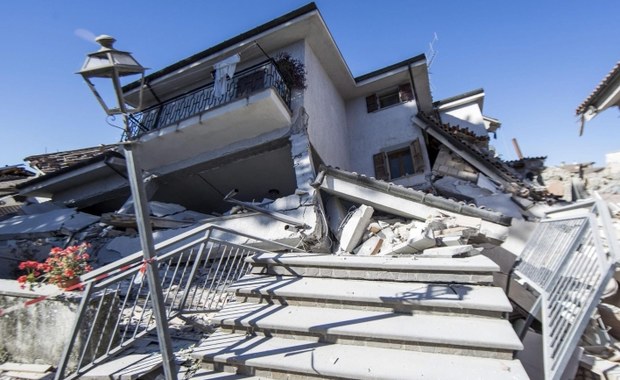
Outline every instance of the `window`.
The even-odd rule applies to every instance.
[[[408,148],[390,152],[387,153],[387,160],[390,174],[391,178],[396,178],[404,176],[410,174],[414,173],[412,156],[411,155],[411,150]]]
[[[410,175],[423,173],[425,167],[420,144],[420,140],[416,139],[407,147],[385,152],[378,153],[373,156],[373,161],[375,169],[375,178],[383,180],[390,180]]]
[[[410,84],[406,83],[392,89],[371,95],[366,98],[367,111],[368,113],[397,104],[413,100],[413,92]]]

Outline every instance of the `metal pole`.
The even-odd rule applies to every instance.
[[[147,281],[152,294],[153,311],[155,317],[157,334],[162,355],[163,365],[165,378],[171,380],[177,380],[176,371],[171,340],[168,329],[168,325],[165,310],[164,300],[158,268],[158,263],[155,261],[156,255],[152,234],[151,224],[149,218],[149,210],[147,204],[146,192],[142,180],[142,172],[139,161],[134,154],[134,150],[138,145],[133,142],[123,143],[123,147],[127,164],[128,176],[133,200],[141,246],[145,262]],[[124,121],[126,122],[126,116],[124,115]]]
[[[519,160],[522,160],[524,157],[521,151],[518,143],[516,138],[513,138],[512,141],[515,151]]]

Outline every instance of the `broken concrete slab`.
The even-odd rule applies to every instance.
[[[140,240],[138,236],[119,236],[109,241],[97,254],[97,261],[99,265],[105,265],[130,255],[141,250]],[[155,244],[162,242],[190,230],[192,228],[190,227],[153,231],[153,240]]]
[[[376,255],[380,251],[384,241],[385,240],[380,237],[376,235],[372,236],[356,248],[354,249],[353,253],[360,256],[369,256]]]
[[[49,371],[52,369],[52,365],[42,364],[18,363],[10,362],[6,362],[1,364],[0,365],[0,371],[14,371],[23,372],[40,373],[44,373]]]
[[[602,303],[598,305],[598,310],[604,323],[609,329],[609,333],[616,339],[620,339],[620,307],[610,304]]]
[[[62,209],[67,209],[63,206],[59,205],[53,202],[49,201],[48,202],[36,203],[32,203],[24,204],[21,209],[24,214],[28,215],[39,214]]]
[[[440,240],[440,241],[443,245],[451,247],[454,246],[459,246],[467,243],[466,239],[463,238],[463,236],[445,236],[438,239]]]
[[[168,203],[153,201],[149,201],[148,205],[150,209],[150,214],[154,216],[161,217],[176,214],[182,212],[186,210],[186,208],[180,205],[172,203]]]
[[[41,373],[21,371],[7,371],[5,372],[0,372],[0,378],[4,379],[6,378],[10,379],[31,380],[50,380],[54,379],[55,374],[51,372]]]
[[[261,242],[231,232],[215,229],[211,237],[217,237],[235,244],[248,244],[265,249],[281,249],[283,247],[269,243],[273,242],[295,246],[305,239],[311,242],[319,240],[314,234],[319,233],[321,229],[317,227],[317,215],[313,204],[307,204],[292,210],[281,211],[286,215],[300,220],[313,228],[302,231],[292,228],[286,223],[275,219],[267,215],[254,212],[225,216],[209,219],[208,223],[226,230],[237,231],[243,231],[262,240]],[[119,236],[109,242],[98,254],[98,263],[103,265],[140,251],[140,242],[138,236]],[[182,235],[191,231],[196,228],[201,228],[201,224],[197,224],[184,228],[154,231],[153,238],[156,244],[168,239]],[[182,239],[177,243],[167,248],[172,250],[183,245],[186,241]]]
[[[71,209],[59,209],[39,214],[27,215],[20,215],[0,222],[0,240],[18,239],[39,238],[63,235],[71,235],[99,221],[99,217]]]
[[[329,196],[326,202],[325,210],[326,212],[326,217],[328,224],[329,228],[339,241],[341,233],[340,226],[342,222],[345,218],[347,214],[346,210],[339,198],[331,196]]]
[[[26,260],[32,260],[41,262],[48,258],[50,250],[55,247],[64,246],[68,242],[68,237],[52,237],[54,238],[36,239],[34,241],[25,239],[15,240],[0,240],[0,278],[9,279],[15,278],[15,274],[19,263]]]
[[[452,246],[429,248],[424,250],[421,255],[425,257],[437,257],[446,258],[461,257],[470,256],[470,253],[474,252],[473,245],[458,245],[456,246]]]
[[[371,206],[362,205],[354,211],[342,229],[339,248],[339,252],[352,252],[354,248],[358,245],[366,229],[370,223],[374,210]]]
[[[453,218],[456,225],[466,226],[478,229],[480,233],[491,239],[499,241],[506,239],[508,231],[507,227],[512,219],[499,213],[480,209],[422,192],[406,188],[352,173],[328,167],[322,167],[322,171],[313,185],[328,193],[353,202],[364,204],[385,212],[410,219],[425,221],[430,217],[439,213],[445,216]]]
[[[380,253],[381,255],[400,254],[411,254],[421,252],[429,248],[436,246],[436,241],[431,230],[428,228],[414,228],[409,231],[409,236],[405,241],[395,244],[386,246]]]
[[[481,187],[471,182],[461,180],[453,177],[446,176],[432,183],[439,192],[448,197],[452,197],[470,203],[488,210],[499,212],[504,215],[514,218],[522,218],[521,210],[511,199],[512,194],[492,191],[485,187]]]

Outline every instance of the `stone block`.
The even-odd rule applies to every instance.
[[[463,237],[459,236],[446,236],[441,238],[441,241],[444,245],[449,246],[460,246],[466,243],[466,241]]]
[[[360,256],[365,256],[376,255],[380,250],[383,244],[384,240],[378,236],[371,236],[371,237],[355,249],[354,253]]]
[[[423,251],[422,255],[426,257],[444,257],[448,258],[455,257],[469,256],[473,249],[472,245],[458,245],[454,246],[450,246],[430,248]]]
[[[369,224],[374,211],[373,207],[363,205],[356,209],[344,227],[341,234],[339,251],[350,252],[358,245]]]

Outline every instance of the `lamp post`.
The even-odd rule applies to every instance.
[[[125,135],[130,138],[130,134],[128,122],[128,114],[136,111],[141,107],[144,76],[145,69],[127,52],[116,50],[113,46],[115,40],[112,36],[102,35],[95,40],[102,46],[99,50],[88,55],[79,73],[84,79],[104,110],[109,115],[121,115],[124,123]],[[142,179],[142,172],[136,150],[139,146],[137,142],[127,141],[122,144],[127,164],[128,176],[136,216],[136,220],[146,269],[147,282],[152,294],[153,311],[155,316],[156,328],[163,361],[164,374],[166,379],[176,379],[176,375],[173,351],[168,327],[163,295],[154,245],[145,188]],[[141,82],[138,107],[130,110],[124,98],[119,78],[141,74]],[[113,106],[106,104],[92,80],[97,78],[109,80],[115,95],[117,104]]]

